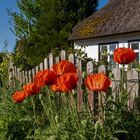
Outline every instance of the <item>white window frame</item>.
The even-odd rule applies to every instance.
[[[135,54],[136,53],[139,53],[139,59],[138,63],[140,64],[140,40],[136,41],[129,41],[129,47],[133,49],[132,46],[133,43],[138,43],[139,44],[139,48],[138,49],[134,49]]]

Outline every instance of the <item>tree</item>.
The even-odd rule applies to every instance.
[[[36,25],[38,20],[40,16],[40,4],[39,0],[18,0],[17,2],[17,6],[20,11],[18,12],[20,13],[16,12],[11,12],[9,9],[8,11],[11,18],[10,23],[13,24],[14,28],[15,29],[11,29],[12,31],[16,36],[18,40],[22,40],[20,39],[29,37],[31,32],[36,30]]]
[[[8,41],[6,40],[3,41],[2,51],[0,53],[0,87],[4,84],[2,83],[6,81],[4,80],[8,80],[9,76],[8,78],[8,69],[9,71],[8,67],[9,68],[10,54],[10,52],[9,54],[7,48],[8,50]]]
[[[16,12],[13,16],[17,18],[16,19],[23,20],[23,22],[14,22],[18,24],[15,25],[17,35],[22,34],[17,44],[17,48],[23,48],[17,50],[23,50],[21,51],[26,57],[28,62],[32,60],[34,60],[34,62],[28,63],[32,66],[37,64],[41,61],[52,51],[58,52],[58,50],[66,49],[66,50],[71,47],[73,47],[72,43],[68,42],[68,38],[74,25],[75,25],[80,21],[84,19],[92,14],[96,11],[98,0],[40,0],[32,0],[30,5],[29,0],[22,0],[18,1],[19,5],[22,5],[19,8],[22,14],[22,16],[18,15],[18,18]],[[39,15],[37,14],[37,10],[39,11]],[[30,30],[28,30],[28,24],[30,28]],[[21,31],[25,31],[24,35]],[[21,41],[23,44],[25,45],[21,45]],[[34,10],[29,10],[29,9],[33,9]],[[32,7],[34,8],[29,8]],[[16,21],[15,19],[13,20]]]
[[[36,30],[36,26],[40,16],[41,12],[40,4],[40,0],[18,0],[17,2],[17,6],[19,10],[19,12],[13,12],[9,10],[8,12],[11,18],[10,22],[13,28],[11,28],[11,31],[16,35],[17,39],[16,45],[14,49],[13,58],[14,61],[16,65],[22,68],[30,68],[34,63],[33,61],[32,63],[27,59],[29,59],[26,55],[25,50],[27,50],[28,45],[28,41],[31,36],[32,35],[30,34]]]

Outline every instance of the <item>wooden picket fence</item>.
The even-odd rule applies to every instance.
[[[18,82],[24,83],[33,82],[33,78],[36,73],[41,70],[47,69],[51,69],[52,65],[62,60],[68,60],[76,65],[79,79],[77,86],[77,97],[78,111],[80,111],[82,107],[83,103],[83,95],[84,93],[82,87],[82,71],[83,73],[82,66],[82,59],[81,61],[80,57],[75,57],[75,55],[73,54],[68,55],[70,56],[66,56],[66,53],[63,49],[60,54],[60,56],[54,57],[51,53],[46,59],[45,57],[44,61],[37,66],[32,69],[27,71],[23,71],[19,69],[11,62],[10,61],[9,72],[9,85],[11,86],[15,86],[15,81],[20,81]],[[139,98],[140,91],[140,79],[139,72],[134,69],[133,69],[129,71],[126,71],[127,82],[124,85],[130,98],[129,99],[128,104],[130,108],[133,108],[135,104],[135,99],[138,98]],[[112,94],[114,98],[114,102],[118,96],[120,86],[121,74],[121,69],[117,68],[113,68],[112,71],[113,75],[114,73],[114,79],[113,77],[111,86],[112,92]],[[94,94],[94,92],[87,89],[88,95],[88,105],[89,105],[91,110],[95,110],[95,95],[98,96],[98,103],[99,107],[102,106],[103,102],[104,102],[104,98],[106,95],[106,93],[101,92],[103,93]],[[87,65],[86,69],[88,75],[89,74],[93,73],[94,67],[94,66],[92,61],[88,62],[87,61]],[[101,72],[106,73],[106,69],[104,65],[100,65],[98,69],[98,72]]]

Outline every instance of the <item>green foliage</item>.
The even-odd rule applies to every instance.
[[[77,24],[80,21],[84,19],[92,14],[96,11],[98,0],[71,0],[73,1],[65,0],[43,0],[45,1],[34,0],[28,1],[30,0],[20,0],[16,3],[19,9],[19,13],[14,12],[10,12],[10,15],[12,18],[14,26],[13,32],[15,33],[18,38],[18,39],[15,50],[14,56],[15,56],[14,60],[16,65],[25,69],[27,68],[25,67],[34,67],[32,66],[39,64],[51,51],[53,52],[57,52],[63,49],[67,50],[72,47],[74,47],[72,43],[68,42],[68,38],[71,32],[73,26]],[[25,63],[26,60],[26,65]]]
[[[124,88],[125,75],[124,66],[121,71],[123,71],[119,88],[115,102],[111,90],[107,93],[104,104],[101,106],[100,110],[98,104],[99,97],[96,92],[94,97],[96,98],[95,103],[97,108],[95,108],[92,112],[87,104],[88,94],[83,86],[84,96],[82,109],[79,113],[77,110],[77,93],[74,89],[73,91],[68,93],[55,93],[51,91],[49,85],[41,89],[40,93],[29,97],[21,103],[14,103],[11,98],[12,94],[16,91],[21,90],[22,84],[17,81],[15,87],[8,87],[7,84],[3,85],[0,89],[0,139],[7,140],[5,139],[12,140],[47,140],[109,140],[139,140],[140,138],[139,133],[140,135],[140,107],[139,109],[140,100],[136,99],[137,101],[135,105],[137,105],[137,108],[132,109],[128,107],[128,94]],[[83,56],[84,58],[82,50],[77,53],[81,54],[81,60]],[[104,116],[100,116],[101,111],[104,111]],[[96,67],[99,64],[95,64]],[[93,116],[93,111],[95,112]]]
[[[0,129],[0,138],[12,140],[19,140],[19,137],[22,140],[25,138],[27,131],[32,128],[32,116],[27,114],[31,113],[31,106],[29,110],[29,106],[26,102],[26,106],[25,104],[20,105],[16,104],[13,104],[11,97],[12,93],[20,87],[16,87],[16,89],[10,88],[6,85],[0,88],[0,117],[1,115],[0,122],[1,122]]]
[[[21,9],[20,10],[20,12],[13,12],[9,10],[8,12],[11,18],[11,19],[10,23],[13,24],[14,28],[15,29],[11,29],[14,34],[20,39],[18,40],[22,40],[23,38],[27,38],[29,37],[31,32],[36,30],[36,24],[40,16],[40,4],[39,0],[18,0],[17,3],[17,8]]]
[[[10,54],[7,53],[9,52],[1,52],[0,55],[0,84],[1,86],[3,81],[8,79],[8,71],[10,58]]]
[[[113,98],[111,95],[108,99],[106,103],[105,110],[105,119],[103,127],[103,136],[105,140],[107,136],[108,139],[111,139],[111,137],[115,137],[119,140],[132,140],[130,139],[138,140],[140,138],[139,136],[140,130],[139,132],[138,128],[140,125],[140,114],[135,110],[131,110],[133,109],[128,108],[127,104],[128,100],[127,93],[124,92],[123,95],[121,102],[119,99],[117,102],[113,102]]]
[[[127,105],[128,98],[126,93],[124,92],[121,100],[113,101],[112,95],[108,95],[106,99],[104,108],[105,114],[105,118],[102,124],[98,118],[98,113],[94,115],[90,111],[87,105],[85,104],[84,105],[81,112],[77,112],[77,105],[76,92],[73,91],[72,93],[74,101],[72,106],[69,104],[71,103],[69,99],[71,95],[67,93],[59,95],[59,94],[51,92],[47,86],[41,90],[41,93],[37,95],[28,98],[23,102],[19,104],[13,103],[11,96],[14,91],[20,90],[22,85],[17,84],[15,88],[11,88],[6,86],[6,85],[1,88],[0,89],[0,138],[3,139],[15,140],[34,139],[46,140],[44,139],[60,140],[114,140],[112,139],[119,140],[138,140],[140,131],[139,129],[140,125],[140,113],[136,110],[129,109]],[[84,99],[85,102],[87,101],[87,94],[85,94]]]

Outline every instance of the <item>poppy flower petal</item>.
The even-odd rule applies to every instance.
[[[90,90],[95,91],[106,91],[110,85],[111,81],[109,79],[106,75],[102,73],[97,73],[99,74],[94,74],[90,75],[86,78],[84,83],[86,87]]]

